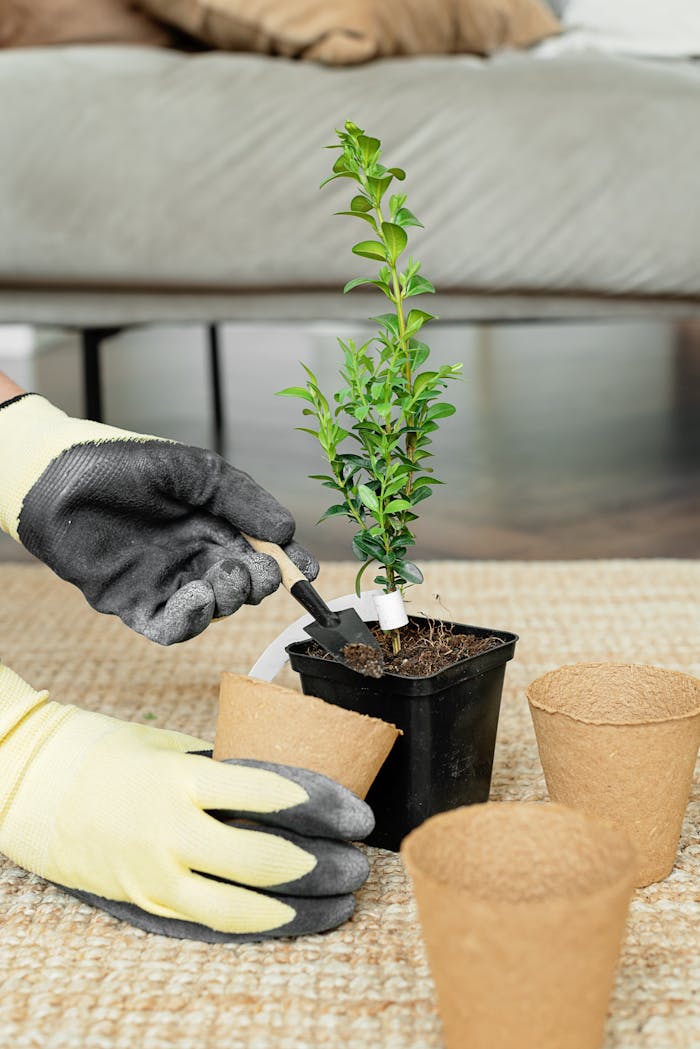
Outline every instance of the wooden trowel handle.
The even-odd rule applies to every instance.
[[[273,558],[279,566],[284,587],[314,618],[318,623],[325,627],[336,627],[340,620],[338,614],[332,611],[302,572],[279,546],[273,543],[257,539],[241,533],[243,537],[252,548]]]
[[[277,563],[281,572],[283,586],[290,592],[296,582],[306,581],[306,577],[282,549],[277,544],[252,537],[242,532],[243,537],[254,550],[272,557]]]

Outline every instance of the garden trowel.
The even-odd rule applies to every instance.
[[[306,633],[336,660],[364,675],[377,678],[383,675],[383,658],[380,644],[355,610],[351,608],[332,611],[302,572],[278,545],[251,537],[242,535],[254,550],[272,557],[279,566],[284,587],[311,615],[315,621],[303,627]]]

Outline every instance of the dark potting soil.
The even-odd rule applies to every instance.
[[[349,667],[366,676],[378,679],[382,677],[384,670],[384,666],[382,653],[369,644],[357,643],[352,643],[345,646],[342,651],[342,656]]]
[[[377,624],[367,624],[381,647],[385,672],[407,677],[427,677],[465,658],[481,654],[503,644],[499,637],[478,637],[474,635],[455,632],[452,625],[426,619],[419,622],[412,621],[400,630],[401,650],[395,655],[392,650],[391,633],[382,631]],[[377,663],[373,648],[362,645],[346,646],[344,654],[349,665],[360,672],[375,677]],[[315,643],[308,650],[307,654],[328,659],[333,658]],[[365,650],[355,652],[350,649]]]

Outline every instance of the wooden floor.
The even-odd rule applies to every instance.
[[[700,322],[673,329],[658,325],[633,337],[621,325],[619,343],[608,324],[604,340],[595,324],[566,330],[542,325],[523,342],[516,329],[434,330],[435,361],[463,359],[466,378],[451,390],[459,413],[444,422],[435,442],[437,475],[448,483],[422,506],[415,558],[566,559],[632,557],[695,557],[700,555]],[[254,475],[295,511],[300,537],[323,559],[347,559],[351,528],[336,520],[313,526],[327,505],[326,492],[305,476],[322,470],[313,439],[293,430],[301,423],[299,403],[273,398],[274,390],[301,380],[298,358],[313,364],[331,389],[337,361],[334,339],[323,333],[302,344],[290,338],[283,360],[279,353],[280,329],[263,337],[243,359],[230,332],[224,340],[226,408],[229,419],[227,456]],[[157,431],[147,418],[109,418],[111,422],[202,444],[207,442],[206,399],[198,419],[160,416]],[[2,536],[0,559],[22,556],[17,547]]]

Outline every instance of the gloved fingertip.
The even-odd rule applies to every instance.
[[[253,552],[246,566],[250,577],[250,591],[246,603],[253,605],[259,604],[278,589],[282,581],[279,566],[273,558],[263,553]]]
[[[311,582],[318,576],[320,569],[319,563],[312,553],[292,539],[285,547],[285,552]]]
[[[261,768],[275,773],[301,786],[308,796],[308,801],[274,814],[274,822],[279,826],[312,837],[332,838],[337,840],[360,841],[369,835],[374,828],[375,820],[371,807],[346,787],[324,775],[307,769],[251,759],[230,759],[228,763],[246,767]],[[240,814],[261,822],[272,822],[268,813],[248,811]],[[227,817],[232,818],[237,813],[229,812]]]
[[[167,646],[193,638],[202,632],[210,623],[215,610],[215,596],[210,585],[202,580],[195,580],[186,584],[173,594],[150,624],[142,632],[156,643]]]
[[[375,819],[373,811],[367,803],[353,795],[354,804],[349,804],[343,807],[338,816],[338,828],[343,837],[351,841],[363,841],[375,828]]]
[[[292,538],[294,534],[296,526],[295,520],[291,514],[282,515],[270,521],[267,527],[268,533],[270,537],[269,541],[274,542],[280,546],[285,546]]]
[[[352,893],[356,891],[366,882],[370,872],[370,865],[368,857],[358,849],[354,849],[346,858],[342,873],[342,885],[341,892],[346,893]]]
[[[211,585],[215,598],[215,616],[220,617],[231,615],[241,607],[247,600],[250,592],[251,582],[249,574],[245,566],[234,560],[227,558],[210,567],[203,578]]]

